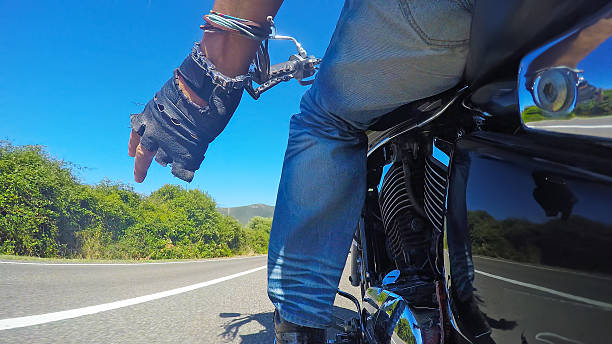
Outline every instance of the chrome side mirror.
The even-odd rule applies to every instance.
[[[554,132],[612,138],[612,6],[608,5],[592,18],[559,38],[528,54],[520,63],[518,85],[519,107],[523,124],[528,128]]]

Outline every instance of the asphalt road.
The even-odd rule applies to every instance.
[[[569,120],[547,120],[528,123],[529,127],[548,130],[561,133],[565,133],[587,135],[609,138],[612,138],[612,116],[604,116],[606,117],[583,118],[576,118]]]
[[[258,343],[272,343],[272,307],[266,296],[266,257],[256,257],[172,263],[118,264],[58,264],[19,262],[0,262],[0,343]],[[494,328],[494,338],[497,343],[520,343],[523,334],[530,344],[558,336],[584,343],[600,343],[612,333],[609,327],[612,322],[612,278],[560,269],[528,265],[481,257],[474,257],[476,272],[475,285],[481,308]],[[337,297],[335,312],[337,317],[346,318],[355,314],[351,303]],[[350,286],[346,268],[341,281],[341,288],[357,296],[359,290]]]
[[[493,339],[498,343],[521,343],[523,336],[528,343],[609,343],[612,336],[612,278],[609,276],[578,272],[566,269],[518,263],[483,257],[474,257],[476,294],[480,302],[480,308],[485,314],[493,329]]]
[[[266,256],[257,257],[160,264],[60,264],[0,262],[0,343],[272,343],[272,307],[266,295]],[[335,311],[336,315],[345,318],[354,314],[352,306],[343,299],[337,299]],[[357,294],[359,290],[350,286],[345,272],[340,287]]]

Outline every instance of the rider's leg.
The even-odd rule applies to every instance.
[[[459,81],[466,58],[470,16],[459,0],[443,2],[393,0],[347,0],[314,85],[303,97],[299,114],[293,116],[277,200],[269,247],[268,262],[268,295],[284,320],[304,326],[323,328],[330,324],[335,294],[365,197],[366,159],[366,137],[363,131],[381,115],[402,104],[440,92],[453,86]]]
[[[310,327],[322,327],[329,322],[336,289],[346,260],[349,244],[357,222],[365,196],[365,152],[367,140],[363,131],[338,117],[323,111],[310,101],[310,92],[302,98],[301,113],[291,118],[290,133],[277,199],[268,253],[268,294],[283,318],[291,322]]]

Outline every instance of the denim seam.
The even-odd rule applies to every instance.
[[[436,39],[428,36],[419,25],[415,20],[409,5],[406,2],[410,0],[397,0],[399,4],[401,10],[404,15],[413,29],[420,37],[424,43],[432,46],[449,47],[455,47],[464,45],[468,43],[470,39],[458,40],[450,40]]]
[[[473,13],[471,5],[469,4],[467,0],[452,0],[455,2],[461,7],[465,9],[468,13]]]

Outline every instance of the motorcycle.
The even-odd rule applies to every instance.
[[[358,316],[334,325],[339,332],[330,344],[440,343],[606,343],[612,338],[612,121],[612,4],[607,1],[514,1],[474,3],[469,55],[463,83],[445,92],[401,106],[376,122],[368,131],[367,196],[350,253],[352,285],[361,289],[361,300],[339,289],[338,294],[354,302]],[[298,53],[285,63],[271,67],[272,80],[249,92],[255,97],[273,85],[294,78],[306,85],[319,61],[298,46]]]
[[[351,250],[351,284],[361,288],[361,301],[340,290],[339,293],[355,302],[359,316],[345,323],[333,343],[603,343],[612,338],[612,253],[612,50],[612,5],[592,2],[528,3],[512,1],[502,4],[476,3],[465,83],[436,96],[412,102],[389,113],[369,129],[367,198]]]

